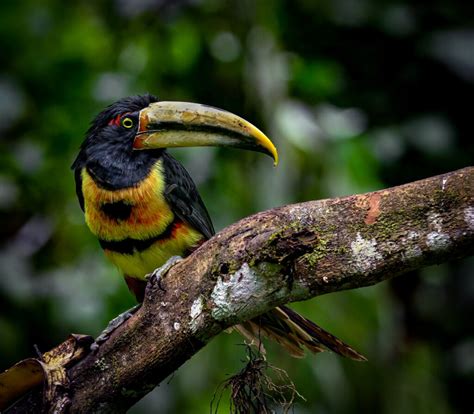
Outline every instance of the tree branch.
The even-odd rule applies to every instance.
[[[225,328],[258,315],[274,307],[288,302],[305,300],[325,293],[371,285],[413,269],[471,255],[474,251],[474,167],[461,170],[381,191],[335,199],[314,201],[277,208],[248,217],[222,231],[169,271],[162,283],[164,291],[154,284],[149,284],[142,308],[122,326],[98,349],[68,371],[71,382],[71,412],[123,412],[150,391]]]

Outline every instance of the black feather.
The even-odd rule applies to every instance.
[[[153,165],[162,154],[163,150],[145,151],[133,151],[133,144],[138,124],[138,112],[153,102],[157,102],[157,98],[152,95],[147,94],[142,96],[134,96],[121,99],[108,107],[96,116],[86,134],[86,138],[82,144],[78,155],[71,168],[75,170],[76,186],[80,203],[82,196],[80,189],[81,172],[84,167],[100,187],[110,190],[131,187],[147,177]],[[135,128],[128,129],[115,125],[109,125],[111,120],[124,113],[136,121]]]

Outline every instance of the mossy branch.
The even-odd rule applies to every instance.
[[[269,210],[244,219],[220,232],[186,259],[171,269],[162,283],[163,290],[154,284],[149,284],[142,308],[122,326],[99,349],[68,370],[69,379],[70,413],[124,412],[203,347],[209,340],[229,326],[253,317],[281,304],[308,299],[325,293],[371,285],[417,268],[474,254],[474,167],[457,171],[396,187],[361,195],[302,203]],[[22,404],[34,404],[34,394]]]

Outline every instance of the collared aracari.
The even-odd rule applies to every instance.
[[[109,106],[94,119],[72,167],[75,173],[77,195],[88,227],[97,236],[106,256],[120,269],[130,290],[134,293],[138,301],[142,302],[146,283],[146,276],[163,265],[173,256],[186,256],[214,234],[213,224],[193,181],[184,167],[167,152],[165,148],[193,146],[226,146],[258,151],[270,155],[277,164],[277,152],[273,144],[259,129],[236,115],[213,107],[191,103],[158,101],[152,94],[124,98]],[[293,357],[304,356],[304,347],[315,353],[327,349],[356,360],[365,360],[362,355],[312,322],[286,307],[280,306],[267,313],[235,327],[245,337],[259,343],[260,335],[264,334],[286,348]]]

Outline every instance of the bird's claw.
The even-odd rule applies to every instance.
[[[110,321],[108,325],[95,340],[95,341],[90,348],[92,351],[96,351],[102,343],[106,341],[116,329],[126,321],[138,310],[141,305],[136,305],[136,306],[119,315],[111,321]],[[159,288],[164,291],[165,289],[162,287],[161,282],[163,278],[166,274],[172,267],[183,259],[182,257],[178,256],[172,256],[165,264],[148,275],[146,276],[146,280],[157,283]]]
[[[103,342],[104,343],[108,339],[115,330],[125,322],[133,315],[134,315],[141,305],[137,305],[132,308],[122,313],[110,321],[108,325],[95,340],[90,347],[91,351],[95,352]]]
[[[164,277],[169,271],[170,269],[178,263],[184,259],[180,256],[173,256],[165,262],[162,266],[156,269],[151,273],[146,276],[147,281],[157,284],[160,290],[165,291],[161,283]]]

